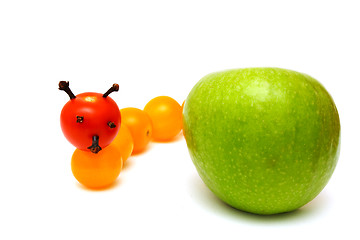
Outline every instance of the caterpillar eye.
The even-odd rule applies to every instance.
[[[115,123],[110,121],[106,124],[111,128],[115,128],[117,126],[114,124]]]
[[[84,117],[82,116],[76,116],[77,120],[75,121],[78,123],[83,123],[84,119]]]

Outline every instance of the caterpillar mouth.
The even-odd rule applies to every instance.
[[[99,136],[95,135],[92,138],[92,145],[87,148],[93,153],[97,154],[98,152],[102,150],[102,149],[99,145]]]

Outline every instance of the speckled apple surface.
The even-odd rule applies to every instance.
[[[340,149],[340,120],[334,101],[322,85],[316,80],[308,75],[289,70],[274,68],[248,68],[223,71],[210,74],[201,79],[192,89],[185,102],[183,115],[184,133],[191,158],[201,178],[213,193],[229,205],[241,210],[257,214],[273,214],[291,211],[304,205],[316,197],[328,182],[336,166]]]

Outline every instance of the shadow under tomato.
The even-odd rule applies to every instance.
[[[129,158],[132,156],[135,156],[140,155],[147,152],[148,151],[150,151],[153,146],[152,142],[150,141],[143,150],[137,152],[133,152]]]
[[[152,139],[152,142],[157,143],[171,143],[180,141],[184,139],[183,133],[181,130],[180,133],[176,135],[176,136],[169,140],[156,140]]]
[[[111,184],[107,186],[100,188],[91,188],[87,187],[82,184],[78,182],[76,182],[77,187],[83,190],[91,191],[95,192],[99,192],[104,191],[111,190],[119,186],[121,181],[118,177],[117,180],[116,180]]]
[[[125,162],[123,165],[122,170],[123,171],[125,171],[131,168],[134,164],[134,157],[130,156]]]
[[[241,220],[254,221],[252,222],[263,223],[286,222],[297,221],[308,218],[312,216],[320,213],[327,206],[328,200],[325,193],[321,193],[313,200],[309,203],[302,207],[296,210],[289,212],[270,215],[260,215],[247,212],[239,210],[227,204],[214,195],[207,187],[202,181],[200,177],[195,175],[189,180],[189,191],[192,198],[202,207],[217,214],[230,218]]]

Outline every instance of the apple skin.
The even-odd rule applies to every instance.
[[[202,180],[214,194],[230,206],[243,211],[263,215],[274,214],[292,211],[301,207],[316,197],[328,182],[336,166],[340,150],[340,120],[334,101],[324,87],[316,80],[308,75],[289,70],[277,68],[245,68],[212,73],[202,78],[193,88],[186,99],[183,112],[183,130],[191,158]]]

